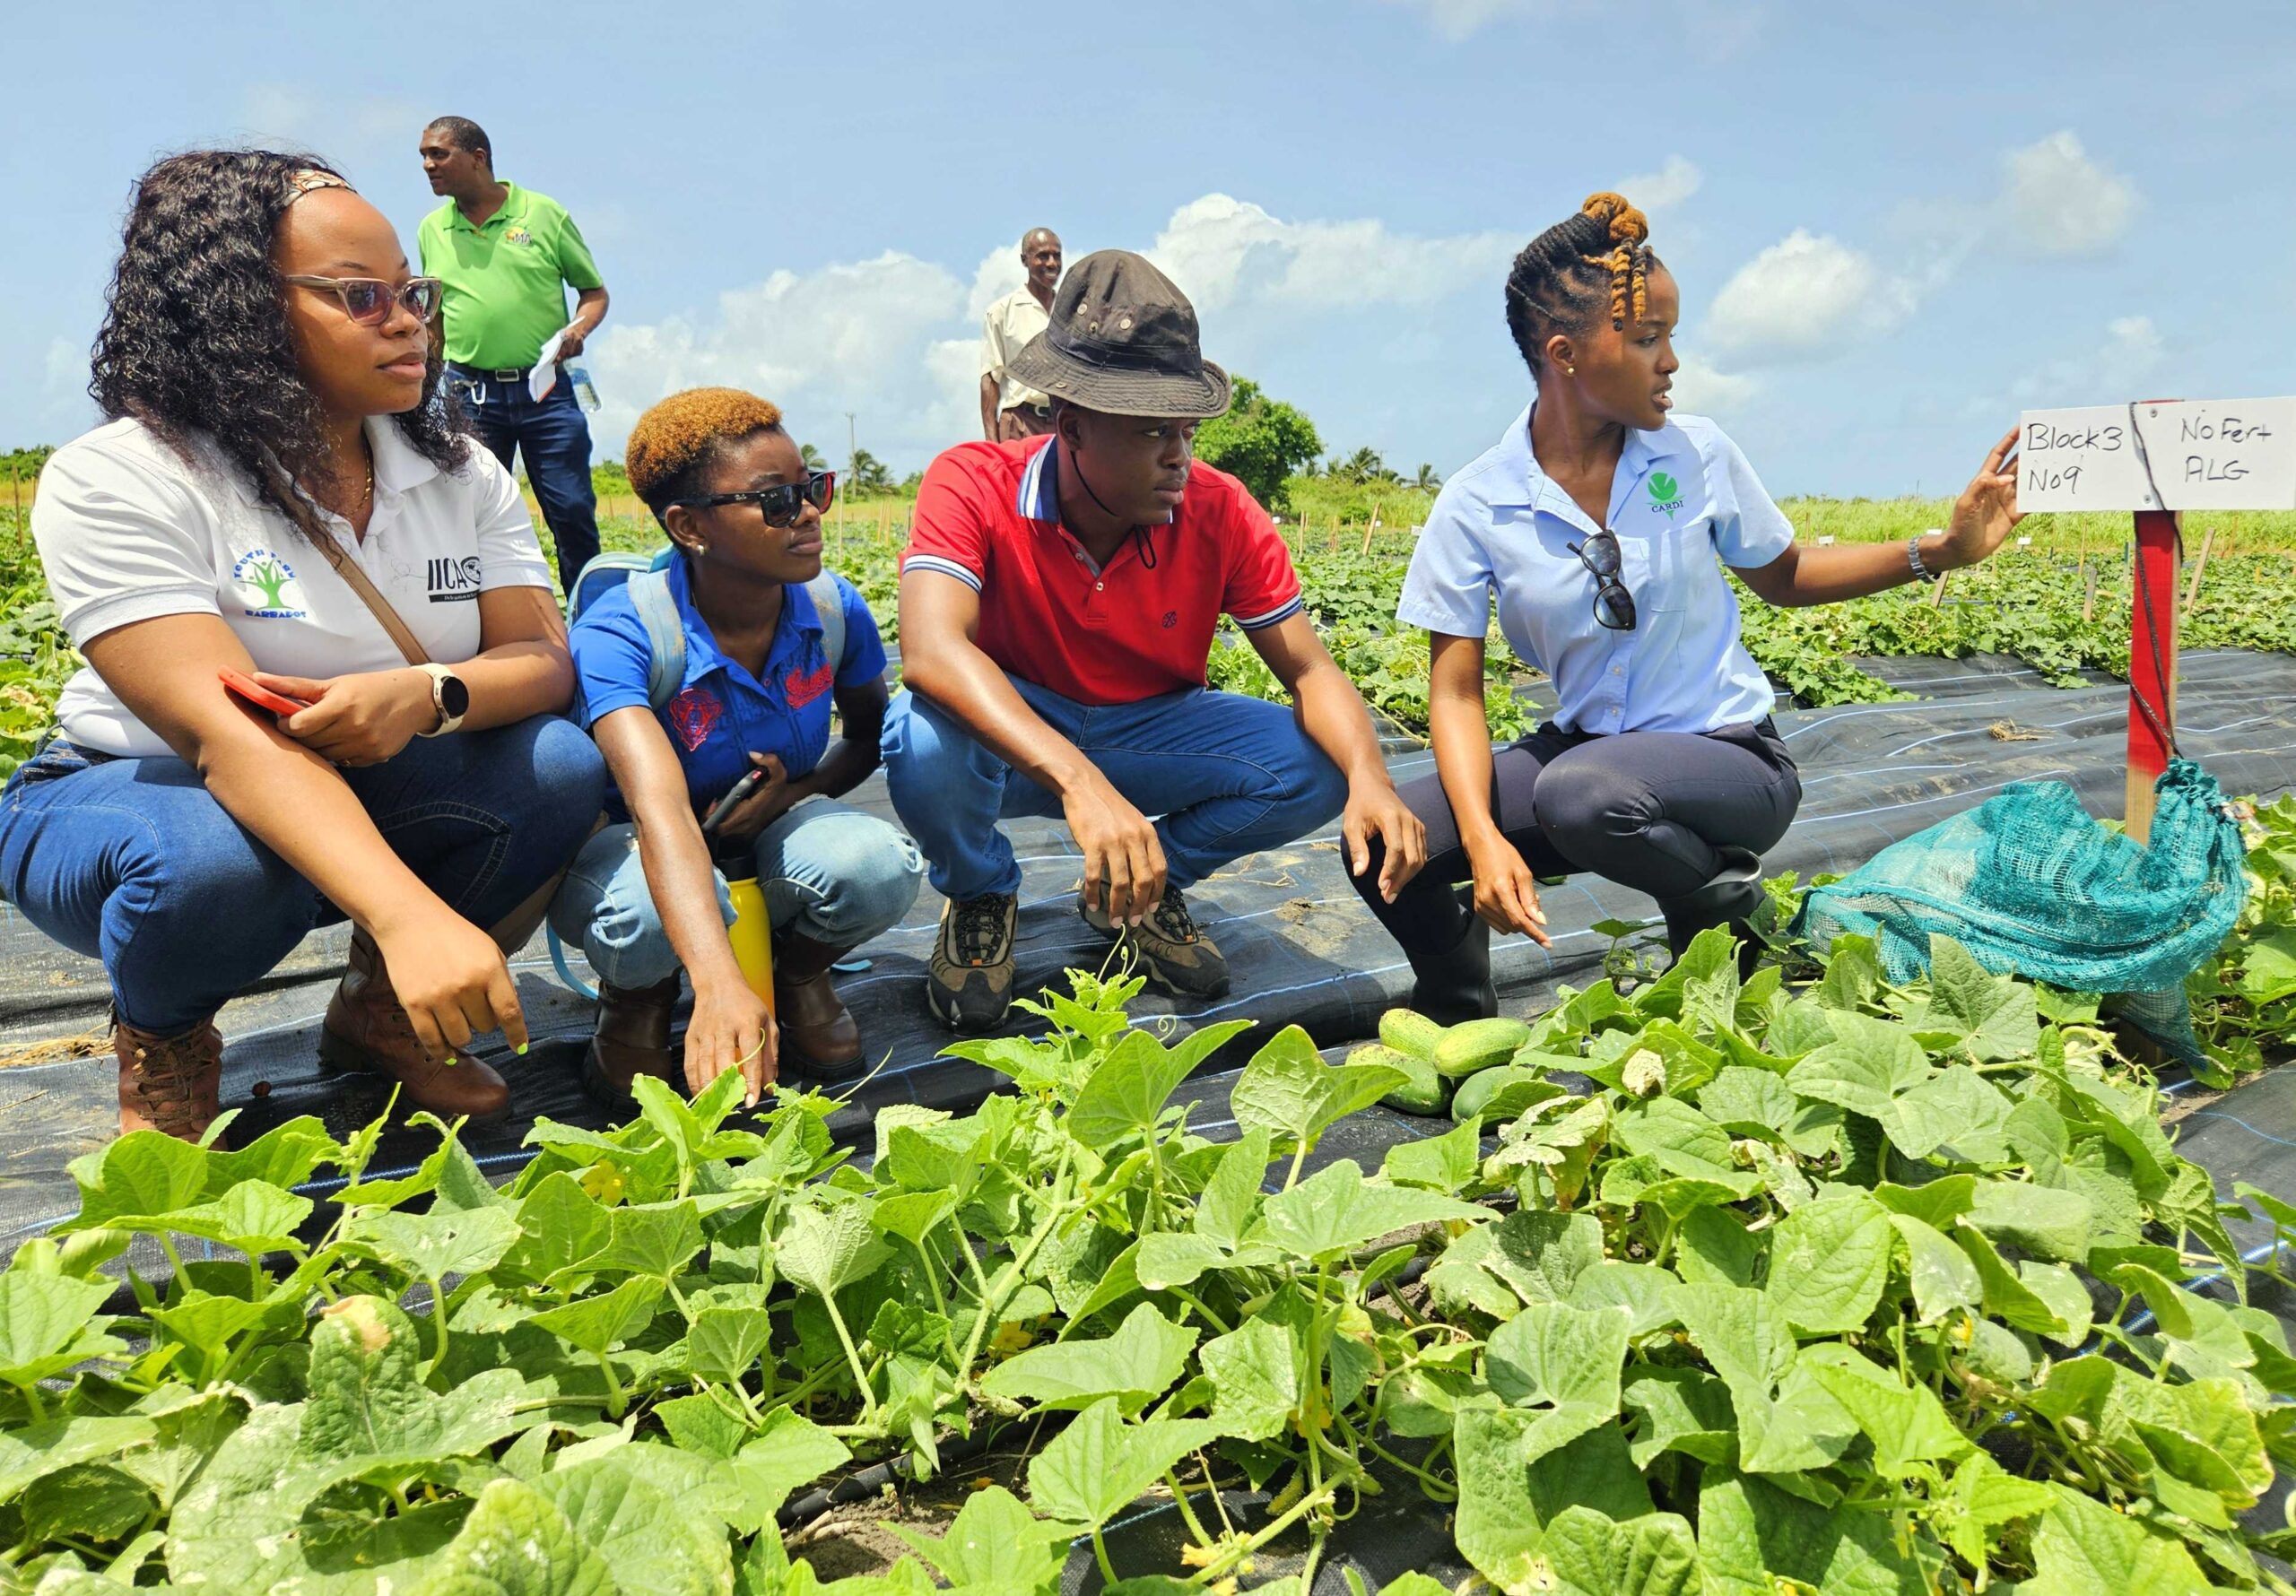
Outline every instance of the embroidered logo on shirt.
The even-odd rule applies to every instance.
[[[831,689],[834,680],[834,669],[825,661],[815,670],[794,669],[784,681],[789,705],[792,708],[801,708],[812,703]]]
[[[531,246],[533,242],[531,236],[527,230],[520,226],[513,226],[505,234],[506,242],[521,246]]]
[[[232,582],[244,592],[257,595],[257,607],[245,608],[244,613],[249,617],[291,620],[308,617],[298,579],[291,565],[274,551],[258,548],[240,556],[232,568]]]
[[[1676,480],[1665,471],[1654,472],[1648,481],[1652,512],[1664,514],[1671,517],[1683,507],[1684,502]]]
[[[1172,629],[1177,625],[1178,615],[1176,611],[1167,611],[1161,618],[1161,626],[1166,629]]]
[[[670,700],[667,708],[672,727],[686,752],[692,752],[709,737],[723,717],[724,707],[717,698],[701,688],[687,688]]]
[[[481,559],[477,556],[433,558],[426,561],[428,595],[430,603],[474,602],[478,596],[481,578]]]

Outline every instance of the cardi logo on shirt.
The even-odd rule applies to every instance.
[[[666,707],[674,732],[685,750],[690,753],[700,747],[723,718],[725,706],[714,696],[700,687],[691,687],[672,698]]]
[[[245,594],[256,595],[256,607],[245,608],[244,614],[257,618],[298,620],[308,616],[299,582],[291,566],[274,551],[265,548],[253,550],[240,556],[232,568],[232,582]]]
[[[1683,507],[1684,502],[1676,479],[1664,471],[1657,471],[1651,475],[1648,483],[1652,512],[1664,514],[1672,518]]]

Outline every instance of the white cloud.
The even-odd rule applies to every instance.
[[[1699,357],[1683,357],[1673,379],[1673,395],[1677,408],[1684,412],[1712,416],[1726,420],[1759,393],[1762,385],[1757,377],[1722,371]]]
[[[784,407],[796,434],[835,458],[844,455],[844,412],[855,412],[861,443],[882,457],[915,461],[975,430],[970,340],[960,337],[967,304],[967,286],[945,267],[891,250],[873,260],[831,265],[806,274],[778,271],[759,284],[720,294],[714,317],[705,321],[675,317],[652,325],[607,324],[589,347],[604,407],[595,425],[602,455],[619,455],[629,428],[644,408],[670,393],[701,385],[731,385],[758,393]]]
[[[1427,304],[1470,287],[1495,285],[1521,241],[1512,233],[1490,232],[1426,238],[1394,233],[1375,218],[1336,221],[1284,221],[1257,204],[1215,192],[1176,210],[1146,254],[1187,293],[1200,312],[1234,305],[1276,302],[1296,310],[1352,308],[1381,304]]]
[[[990,306],[1024,283],[1027,273],[1020,260],[1017,247],[1005,247],[992,252],[977,266],[967,300],[967,315],[977,320],[983,317]]]
[[[1702,185],[1704,173],[1698,166],[1679,153],[1667,156],[1659,171],[1626,178],[1617,185],[1616,190],[1646,213],[1655,213],[1667,210],[1689,199]]]
[[[1016,241],[1000,243],[966,273],[897,252],[801,273],[786,271],[721,295],[712,311],[639,324],[611,319],[588,348],[604,408],[593,425],[601,456],[621,455],[629,428],[647,406],[673,391],[709,383],[747,387],[783,406],[797,436],[840,460],[846,452],[843,412],[856,412],[859,443],[903,470],[978,432],[978,317],[989,302],[1022,282]],[[1250,203],[1213,193],[1176,209],[1148,252],[1202,310],[1220,317],[1209,337],[1220,348],[1296,340],[1304,317],[1318,339],[1330,337],[1334,316],[1394,306],[1422,307],[1466,291],[1495,296],[1518,239],[1499,232],[1430,237],[1398,234],[1376,219],[1287,221]]]
[[[1716,350],[1738,354],[1750,364],[1814,359],[1855,340],[1884,332],[1904,321],[1917,306],[1923,284],[1880,268],[1870,256],[1835,239],[1800,229],[1759,253],[1726,283],[1710,308],[1706,335]]]
[[[2092,256],[2108,252],[2127,233],[2139,203],[2134,184],[2090,158],[2076,134],[2066,129],[2005,154],[2002,159],[2003,181],[1994,204],[1991,225],[1996,236],[2012,251],[2044,256]]]

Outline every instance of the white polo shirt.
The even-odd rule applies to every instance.
[[[1025,283],[992,305],[985,315],[981,357],[982,375],[994,378],[998,386],[999,412],[1023,406],[1048,406],[1049,397],[1011,378],[1008,369],[1011,360],[1048,327],[1049,317]]]
[[[406,660],[362,601],[287,517],[259,501],[252,483],[203,437],[192,440],[199,463],[189,462],[139,421],[123,419],[102,426],[58,449],[43,469],[30,524],[61,622],[76,646],[130,623],[178,613],[220,616],[262,671],[316,678],[403,668]],[[321,518],[438,663],[453,664],[480,652],[479,593],[503,587],[550,587],[550,575],[513,478],[485,448],[473,445],[459,473],[443,473],[408,445],[395,423],[384,417],[366,422],[375,464],[375,502],[363,541],[332,513]],[[129,712],[92,668],[83,667],[66,684],[57,711],[65,736],[88,750],[133,758],[168,754],[168,745]]]

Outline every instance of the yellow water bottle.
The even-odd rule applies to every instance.
[[[754,875],[728,881],[729,894],[736,916],[727,933],[738,965],[748,985],[773,1014],[775,1008],[770,915],[762,893]]]

